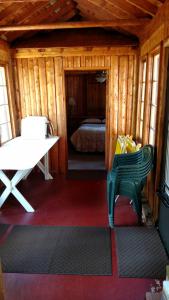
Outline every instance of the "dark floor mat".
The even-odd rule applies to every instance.
[[[166,266],[169,262],[165,251],[156,228],[141,227],[120,227],[115,229],[116,235],[117,250],[118,264],[119,276],[122,277],[148,278],[153,278],[164,279],[166,275]]]
[[[53,274],[72,274],[95,275],[112,275],[111,254],[111,246],[110,231],[108,228],[92,227],[73,227],[51,226],[14,226],[14,228],[4,244],[0,247],[0,255],[2,262],[2,267],[4,272],[13,273]]]
[[[5,233],[9,226],[8,224],[0,224],[0,239],[4,233]]]
[[[107,173],[107,171],[103,170],[68,170],[67,177],[67,179],[71,179],[88,180],[92,179],[97,180],[102,179],[106,179]]]

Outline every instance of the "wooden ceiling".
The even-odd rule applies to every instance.
[[[152,20],[165,1],[166,0],[74,0],[15,0],[11,1],[5,0],[0,0],[0,37],[10,42],[14,42],[19,38],[29,38],[34,35],[39,31],[46,30],[51,30],[71,28],[86,28],[101,27],[107,29],[112,29],[129,36],[139,36],[144,27]]]

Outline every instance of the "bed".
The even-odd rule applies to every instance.
[[[85,121],[82,122],[82,123],[76,131],[72,134],[71,139],[70,137],[71,142],[76,150],[82,152],[104,152],[105,150],[105,122],[100,120],[100,122],[93,122],[89,120]]]

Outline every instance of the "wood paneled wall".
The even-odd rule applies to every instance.
[[[157,118],[156,127],[156,137],[155,146],[156,160],[154,172],[150,177],[147,192],[149,203],[153,213],[154,219],[155,221],[158,216],[159,204],[159,200],[156,194],[156,192],[159,187],[160,180],[161,176],[161,168],[163,153],[163,143],[162,138],[163,134],[165,111],[165,106],[166,78],[168,55],[168,50],[169,44],[167,41],[169,37],[169,21],[168,17],[169,11],[169,0],[166,0],[161,10],[153,20],[152,22],[142,34],[142,41],[140,51],[140,66],[143,58],[147,58],[147,69],[146,92],[145,107],[144,111],[145,117],[145,121],[143,133],[143,144],[148,143],[148,138],[149,134],[148,130],[149,126],[149,116],[150,112],[149,101],[150,97],[151,75],[152,70],[151,65],[152,61],[151,57],[154,50],[158,48],[160,55],[159,85],[158,98]],[[138,108],[137,115],[137,130],[139,126],[140,110]]]
[[[14,56],[13,60],[14,68],[14,76],[17,104],[18,118],[20,119],[27,115],[47,115],[52,122],[55,130],[55,133],[61,137],[59,143],[55,148],[52,156],[53,170],[57,172],[65,173],[67,169],[67,142],[66,119],[65,79],[65,71],[80,70],[96,70],[101,69],[108,70],[108,82],[106,92],[106,126],[107,130],[106,137],[106,162],[107,168],[111,167],[114,142],[118,134],[135,134],[133,125],[136,122],[134,113],[136,104],[136,84],[135,75],[137,72],[137,50],[130,47],[116,48],[111,47],[105,48],[98,48],[90,47],[90,49],[81,47],[82,48],[72,48],[66,49],[50,48],[42,49],[18,49],[14,51]]]

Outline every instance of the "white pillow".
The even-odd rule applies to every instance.
[[[89,118],[84,120],[80,123],[84,124],[86,123],[93,124],[100,124],[102,121],[100,119],[94,118]]]

